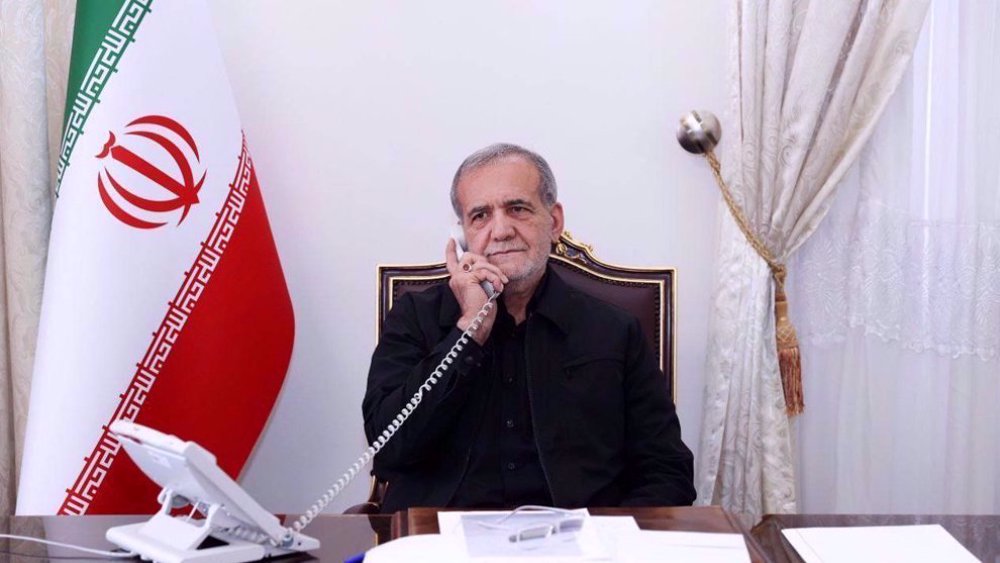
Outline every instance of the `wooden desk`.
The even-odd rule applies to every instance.
[[[594,515],[623,516],[633,516],[641,529],[729,533],[738,533],[744,536],[751,559],[754,563],[769,561],[756,541],[749,533],[748,527],[744,526],[738,519],[716,506],[704,507],[654,507],[616,508],[592,508],[588,511]],[[393,518],[393,537],[418,534],[438,533],[437,509],[429,508],[414,508],[396,514]]]
[[[870,526],[940,524],[981,561],[1000,561],[1000,516],[994,515],[969,516],[953,515],[767,515],[753,528],[751,533],[770,560],[779,563],[793,562],[798,563],[803,561],[780,532],[785,528],[855,526]]]

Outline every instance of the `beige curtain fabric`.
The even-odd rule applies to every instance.
[[[1000,514],[1000,331],[1000,104],[1000,2],[933,1],[910,67],[854,166],[844,178],[827,217],[791,261],[797,276],[789,294],[796,304],[803,353],[810,361],[803,378],[815,397],[807,417],[798,422],[800,510],[811,513]]]
[[[929,0],[773,0],[735,0],[728,36],[734,37],[730,53],[731,114],[725,120],[721,152],[724,174],[751,225],[781,263],[786,261],[822,221],[839,181],[864,144],[907,67],[925,17]],[[734,511],[756,514],[797,511],[790,422],[786,415],[774,339],[773,288],[768,267],[755,253],[727,213],[722,222],[716,284],[713,298],[698,479],[699,502],[717,504]],[[807,387],[805,399],[808,417],[810,396]]]
[[[0,4],[0,515],[13,514],[22,448],[42,291],[44,269],[53,200],[50,180],[59,136],[75,3],[58,1],[4,0]]]

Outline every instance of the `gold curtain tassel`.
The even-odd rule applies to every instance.
[[[781,268],[773,272],[776,283],[775,304],[775,325],[778,360],[786,406],[786,413],[791,417],[802,413],[804,409],[804,395],[802,383],[801,356],[795,329],[788,315],[788,302],[784,289],[785,270]]]
[[[786,413],[790,416],[801,414],[804,409],[800,351],[795,330],[788,316],[788,304],[784,289],[786,270],[784,264],[780,263],[771,251],[754,232],[740,207],[734,199],[721,173],[721,165],[711,149],[706,149],[704,155],[710,166],[726,203],[736,223],[749,243],[770,268],[775,282],[775,329],[779,367],[786,404]]]

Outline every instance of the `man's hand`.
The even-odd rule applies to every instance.
[[[492,264],[483,256],[469,252],[465,253],[460,261],[457,257],[455,239],[449,239],[445,252],[447,268],[451,276],[449,285],[459,304],[461,311],[461,316],[456,325],[462,331],[467,329],[488,299],[486,293],[479,283],[484,281],[491,283],[495,290],[502,291],[508,279],[498,267]],[[495,306],[484,319],[481,327],[472,334],[472,338],[482,346],[486,341],[496,318],[497,310]]]

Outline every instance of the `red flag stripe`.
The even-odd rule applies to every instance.
[[[228,195],[211,230],[159,326],[109,422],[101,428],[101,434],[59,509],[59,514],[112,513],[147,513],[155,510],[156,488],[125,455],[120,455],[120,446],[106,428],[118,419],[133,420],[202,444],[215,453],[221,467],[235,477],[240,471],[262,431],[286,374],[294,330],[294,318],[245,141]],[[258,338],[250,352],[233,358],[226,343]]]

